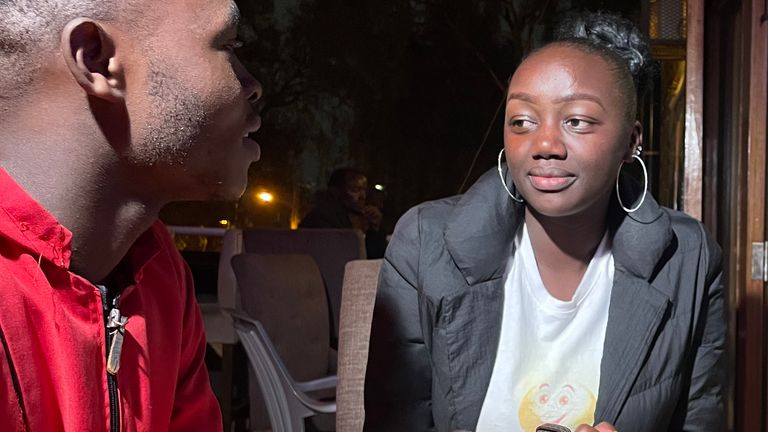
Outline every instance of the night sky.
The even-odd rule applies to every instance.
[[[262,104],[263,126],[256,136],[262,147],[262,160],[249,169],[249,188],[238,203],[182,203],[169,206],[160,215],[169,224],[218,226],[223,218],[241,227],[288,227],[291,211],[300,215],[310,209],[315,192],[323,188],[332,169],[352,165],[368,173],[370,185],[379,184],[386,186],[385,227],[391,230],[401,214],[417,203],[459,193],[495,164],[502,142],[501,117],[495,114],[504,96],[504,85],[523,55],[538,44],[559,14],[570,9],[615,10],[637,22],[641,3],[617,5],[608,1],[410,0],[358,0],[351,2],[340,0],[239,0],[243,21],[240,33],[245,45],[237,54],[245,65],[263,84],[265,93]],[[266,189],[277,199],[265,206],[253,197]]]

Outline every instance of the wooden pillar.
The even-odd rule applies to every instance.
[[[766,130],[768,95],[768,24],[768,3],[762,0],[752,0],[748,11],[750,47],[748,64],[749,70],[749,95],[748,110],[743,115],[748,116],[747,161],[747,231],[748,244],[762,243],[767,240],[766,235]],[[768,403],[766,392],[768,386],[766,366],[766,300],[764,280],[755,279],[749,271],[746,276],[746,285],[743,309],[744,325],[742,329],[746,337],[744,349],[744,357],[739,364],[750,377],[744,381],[744,393],[743,421],[744,431],[765,431],[768,420]],[[755,259],[750,256],[749,264]]]
[[[687,5],[686,75],[684,161],[682,200],[682,210],[697,219],[702,220],[703,162],[703,100],[704,40],[704,0],[688,0]]]

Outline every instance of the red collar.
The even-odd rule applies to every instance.
[[[0,238],[5,237],[31,252],[40,260],[45,260],[67,271],[70,265],[72,233],[62,225],[41,205],[30,196],[5,170],[0,167]],[[125,258],[137,283],[141,279],[144,267],[156,256],[162,247],[163,240],[159,238],[168,232],[158,220],[152,227],[141,235],[131,247]]]
[[[31,251],[41,260],[46,260],[59,267],[67,269],[70,262],[72,233],[58,222],[51,214],[23,190],[5,170],[0,167],[0,236],[4,236]]]

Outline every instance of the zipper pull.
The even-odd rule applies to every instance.
[[[115,375],[118,373],[120,366],[120,360],[121,356],[125,330],[125,325],[127,324],[128,318],[121,315],[120,311],[116,306],[110,311],[107,326],[108,331],[109,329],[110,348],[107,360],[107,370],[111,375]],[[114,303],[117,304],[117,297]]]

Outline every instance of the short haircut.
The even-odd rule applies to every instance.
[[[333,171],[328,181],[327,186],[330,188],[334,188],[341,189],[345,187],[347,182],[349,178],[360,177],[366,177],[365,173],[357,169],[349,167],[345,167],[343,168],[339,168]]]
[[[62,29],[71,20],[81,16],[101,21],[113,21],[125,8],[125,4],[132,0],[0,0],[0,99],[12,99],[22,95],[41,67],[45,56],[58,47]]]

